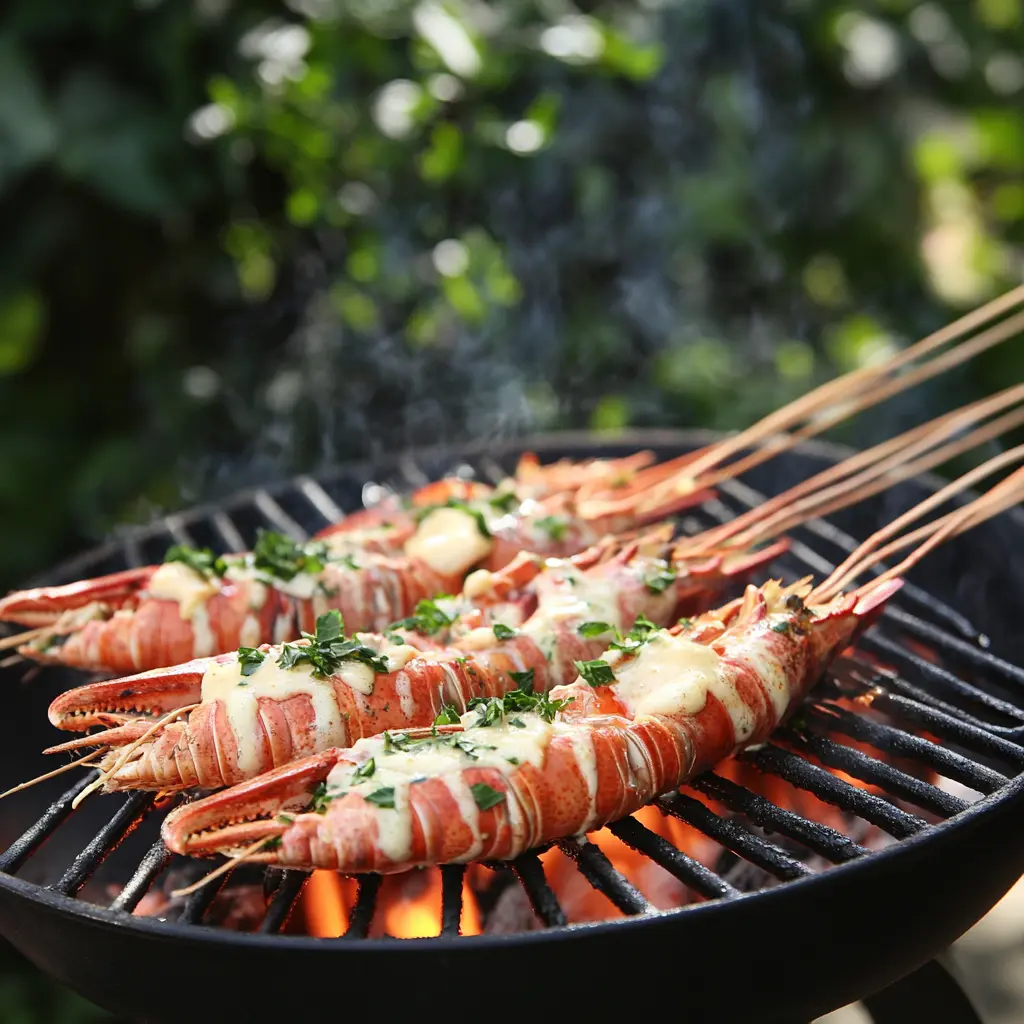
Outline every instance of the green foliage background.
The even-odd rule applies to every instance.
[[[0,517],[0,581],[8,585],[122,524],[248,483],[399,445],[577,426],[614,431],[633,424],[739,426],[820,380],[910,341],[1020,279],[1024,211],[1023,0],[645,0],[641,3],[556,0],[289,0],[196,0],[74,4],[59,0],[14,0],[0,16]],[[1024,350],[1017,340],[972,368],[855,427],[849,437],[862,443],[937,407],[1024,377]]]

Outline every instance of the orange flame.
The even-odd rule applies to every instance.
[[[308,935],[320,937],[336,937],[344,934],[347,929],[348,916],[355,897],[355,885],[351,879],[343,878],[333,871],[317,870],[312,873],[303,890],[302,907],[305,917],[305,930]]]

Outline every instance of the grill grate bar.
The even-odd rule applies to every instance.
[[[561,850],[573,859],[581,873],[593,887],[607,897],[619,909],[629,916],[655,912],[656,908],[626,879],[615,869],[602,851],[594,844],[584,839],[559,840],[558,845]]]
[[[265,916],[258,929],[262,934],[276,934],[284,925],[301,891],[309,877],[309,873],[295,870],[277,871],[282,877],[268,905]]]
[[[99,772],[93,769],[50,805],[40,819],[26,830],[0,857],[0,871],[11,874],[16,873],[24,863],[42,844],[72,813],[72,802],[77,795],[99,776]]]
[[[365,938],[369,931],[375,913],[377,898],[381,883],[381,875],[370,874],[359,876],[356,899],[349,916],[348,926],[344,938]]]
[[[307,501],[328,524],[336,523],[345,518],[345,513],[317,481],[309,476],[301,476],[295,480],[295,484]]]
[[[898,608],[891,617],[904,628],[920,637],[937,645],[946,651],[952,651],[959,657],[975,666],[987,668],[1013,683],[1024,684],[1024,669],[1008,662],[982,647],[976,646],[956,637],[950,636],[931,623],[916,617]]]
[[[188,896],[179,916],[178,923],[187,924],[200,924],[207,911],[233,874],[233,870],[213,879]]]
[[[524,854],[511,863],[511,867],[522,886],[536,915],[546,927],[555,927],[565,925],[567,918],[547,880],[541,862],[536,855]]]
[[[163,871],[171,859],[171,855],[162,841],[158,839],[149,849],[130,879],[108,908],[114,911],[130,913],[134,910],[149,890],[157,876]]]
[[[907,722],[923,727],[943,740],[956,742],[965,747],[981,754],[995,757],[1019,770],[1024,768],[1024,748],[936,707],[930,706],[917,699],[899,694],[883,691],[873,699],[874,706]],[[887,677],[879,677],[879,681],[888,687],[895,682],[904,683],[903,679],[895,681]],[[921,692],[909,684],[905,685],[916,694]]]
[[[899,663],[910,666],[929,680],[980,706],[1013,720],[1016,724],[1009,728],[1018,729],[1024,722],[1024,712],[1018,707],[977,688],[946,669],[915,654],[876,629],[865,633],[860,642],[864,647],[880,650]],[[988,726],[996,731],[1007,727]]]
[[[692,783],[693,788],[724,804],[732,811],[741,813],[758,826],[792,839],[834,863],[841,863],[865,854],[867,850],[842,833],[778,806],[764,797],[712,772],[703,775]]]
[[[212,515],[211,519],[215,528],[225,543],[225,550],[229,552],[244,552],[249,546],[240,532],[226,512],[218,511]]]
[[[107,856],[139,822],[152,805],[154,794],[142,791],[131,794],[124,803],[74,860],[61,878],[50,889],[64,895],[74,895]]]
[[[441,866],[442,888],[442,916],[441,935],[460,935],[460,927],[462,907],[463,880],[465,873],[465,866],[460,864],[451,864]]]
[[[950,817],[969,807],[967,801],[948,793],[890,765],[875,759],[857,749],[836,742],[803,729],[796,729],[790,726],[780,732],[779,737],[809,752],[828,766],[841,770],[869,784],[880,786],[893,796],[912,803],[942,817]]]
[[[811,873],[806,866],[775,845],[752,833],[738,821],[719,817],[699,800],[679,793],[674,793],[657,799],[656,803],[659,808],[694,827],[720,844],[775,877],[784,880],[794,880]]]
[[[925,821],[894,806],[889,801],[850,784],[800,756],[773,744],[768,744],[761,748],[741,754],[742,759],[807,791],[821,799],[856,815],[884,830],[897,839],[907,838],[927,826]]]
[[[175,544],[185,545],[191,547],[195,547],[195,540],[185,525],[183,518],[179,515],[173,515],[166,516],[163,522],[166,529],[172,538]]]
[[[287,535],[296,541],[302,542],[308,539],[308,532],[288,514],[266,490],[261,489],[254,492],[252,498],[254,504],[260,512],[275,528],[279,532]]]
[[[696,860],[683,853],[665,839],[649,829],[633,817],[627,817],[608,826],[611,832],[630,847],[647,856],[689,887],[709,898],[725,898],[740,895],[737,889]]]
[[[852,714],[846,710],[831,703],[805,709],[805,715],[823,723],[849,737],[867,742],[878,749],[918,760],[946,776],[985,794],[991,793],[1006,783],[1007,777],[928,740],[914,736],[894,727]]]

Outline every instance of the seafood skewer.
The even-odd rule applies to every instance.
[[[308,642],[312,655],[297,657],[298,647],[265,647],[77,688],[58,697],[49,708],[53,725],[78,732],[102,725],[108,729],[50,749],[52,753],[104,745],[112,749],[103,764],[105,789],[209,787],[228,785],[324,747],[344,745],[380,731],[428,726],[440,712],[453,719],[474,697],[499,696],[528,682],[537,694],[573,680],[576,662],[593,659],[636,620],[662,626],[710,607],[728,585],[748,578],[786,548],[784,540],[762,548],[738,546],[710,548],[697,537],[670,544],[670,525],[627,543],[610,540],[568,561],[550,562],[526,555],[485,584],[500,596],[496,606],[511,614],[503,623],[478,607],[450,622],[438,603],[388,636],[361,634],[346,642],[338,623],[323,619]],[[852,459],[858,471],[840,483],[836,466],[818,475],[829,485],[821,494],[833,506],[841,490],[850,504],[889,486],[899,467],[887,442],[880,446],[877,466],[860,454]],[[921,443],[903,446],[907,461],[917,470],[923,458],[943,462],[952,447],[990,435],[991,423],[950,444],[942,441],[992,409],[991,403],[967,416],[940,416],[926,456]],[[185,705],[195,705],[187,721],[169,722],[153,736],[152,720]],[[448,628],[445,645],[413,629]],[[1024,409],[1018,409],[1013,423],[1024,423]],[[814,505],[805,501],[804,517],[814,513]]]
[[[174,852],[199,856],[237,853],[233,860],[355,872],[396,872],[417,866],[515,857],[529,849],[615,821],[690,780],[746,746],[764,741],[808,692],[828,666],[877,617],[901,583],[899,576],[937,545],[1024,498],[1024,469],[1020,469],[985,495],[924,529],[926,537],[901,563],[852,592],[842,594],[843,571],[813,586],[809,579],[785,587],[772,580],[718,610],[668,630],[645,630],[599,659],[581,665],[580,679],[545,696],[518,694],[476,701],[459,723],[397,737],[388,734],[359,741],[351,748],[323,752],[173,811],[161,827],[165,843]],[[862,573],[878,562],[879,552],[871,541],[861,549],[849,572]]]
[[[703,500],[711,486],[770,458],[793,444],[1012,337],[1024,327],[1024,313],[1013,314],[964,341],[960,336],[1005,315],[1024,295],[1020,288],[880,364],[862,368],[816,389],[736,436],[666,464],[645,465],[646,456],[580,465],[558,463],[549,471],[528,461],[520,467],[527,493],[543,495],[521,501],[515,491],[492,493],[483,485],[450,480],[430,485],[413,499],[423,517],[419,519],[394,503],[359,514],[312,545],[299,545],[271,537],[262,552],[218,559],[207,553],[178,550],[167,563],[64,586],[17,592],[0,601],[0,619],[34,627],[18,650],[25,658],[111,672],[141,671],[246,646],[282,641],[313,629],[316,619],[332,607],[341,611],[350,630],[376,630],[411,614],[420,600],[456,591],[470,568],[500,569],[523,550],[561,558],[583,551],[604,534],[639,528]],[[729,459],[752,446],[757,450],[730,463]]]

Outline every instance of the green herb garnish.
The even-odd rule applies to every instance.
[[[531,668],[520,672],[514,671],[509,671],[509,676],[517,685],[517,689],[527,694],[533,695],[535,674],[535,670]]]
[[[791,624],[787,621],[781,621],[774,624],[770,627],[772,632],[779,634],[784,634],[788,632]]]
[[[523,713],[535,713],[548,722],[553,721],[555,715],[574,699],[551,700],[544,694],[527,693],[518,689],[507,693],[502,697],[482,697],[472,698],[468,703],[468,710],[477,710],[479,717],[472,725],[478,727],[488,727],[499,723],[503,717]]]
[[[663,593],[675,582],[677,575],[675,571],[667,567],[658,570],[644,579],[645,585],[650,592],[657,594]]]
[[[608,663],[600,659],[586,661],[574,661],[574,664],[580,675],[590,686],[595,687],[615,683],[615,677],[611,667]]]
[[[518,634],[518,630],[510,627],[501,623],[494,623],[492,627],[495,637],[499,640],[506,640],[514,638]]]
[[[453,705],[447,704],[443,704],[441,710],[436,717],[434,721],[434,725],[456,725],[460,723],[460,717],[457,710]]]
[[[367,801],[381,808],[390,809],[394,809],[394,787],[382,787],[369,794],[364,797]]]
[[[255,569],[288,582],[300,573],[317,574],[321,573],[328,559],[328,548],[325,542],[312,542],[301,544],[282,534],[270,531],[260,530],[252,554],[252,564]]]
[[[547,516],[539,519],[535,522],[536,527],[546,532],[553,541],[558,542],[563,540],[567,532],[569,525],[569,521],[563,517],[553,516]]]
[[[324,814],[333,798],[327,794],[327,785],[326,781],[322,781],[314,787],[312,794],[312,799],[311,810],[316,813]]]
[[[414,615],[396,622],[391,625],[388,629],[398,629],[402,628],[428,635],[433,635],[455,622],[456,615],[450,615],[437,604],[439,600],[454,600],[450,595],[443,595],[436,599],[423,599],[417,603]]]
[[[246,647],[238,647],[238,662],[240,666],[242,676],[247,677],[253,674],[263,663],[266,657],[265,653],[256,648]]]
[[[495,789],[484,783],[476,783],[469,786],[475,802],[480,810],[486,810],[506,801],[506,793]]]
[[[515,505],[519,504],[519,500],[514,491],[507,491],[493,495],[488,501],[491,507],[504,513],[508,513]]]
[[[354,778],[366,779],[372,777],[375,772],[375,759],[371,757],[368,761],[364,762],[361,766],[357,767],[353,773]]]
[[[184,545],[173,545],[167,552],[164,559],[164,563],[181,562],[198,574],[206,578],[214,576],[222,577],[226,571],[228,566],[223,558],[215,555],[211,549],[207,548],[199,549]]]
[[[607,622],[593,621],[589,621],[581,624],[577,629],[577,633],[584,638],[594,638],[610,632],[618,632],[614,626]]]
[[[346,639],[343,633],[343,623],[340,613],[335,609],[317,618],[315,634],[302,633],[303,637],[309,641],[308,645],[284,644],[278,662],[282,669],[291,669],[301,664],[307,663],[313,666],[313,675],[318,678],[326,678],[338,670],[346,660],[355,660],[367,665],[376,673],[387,674],[389,662],[377,652],[354,639]]]

